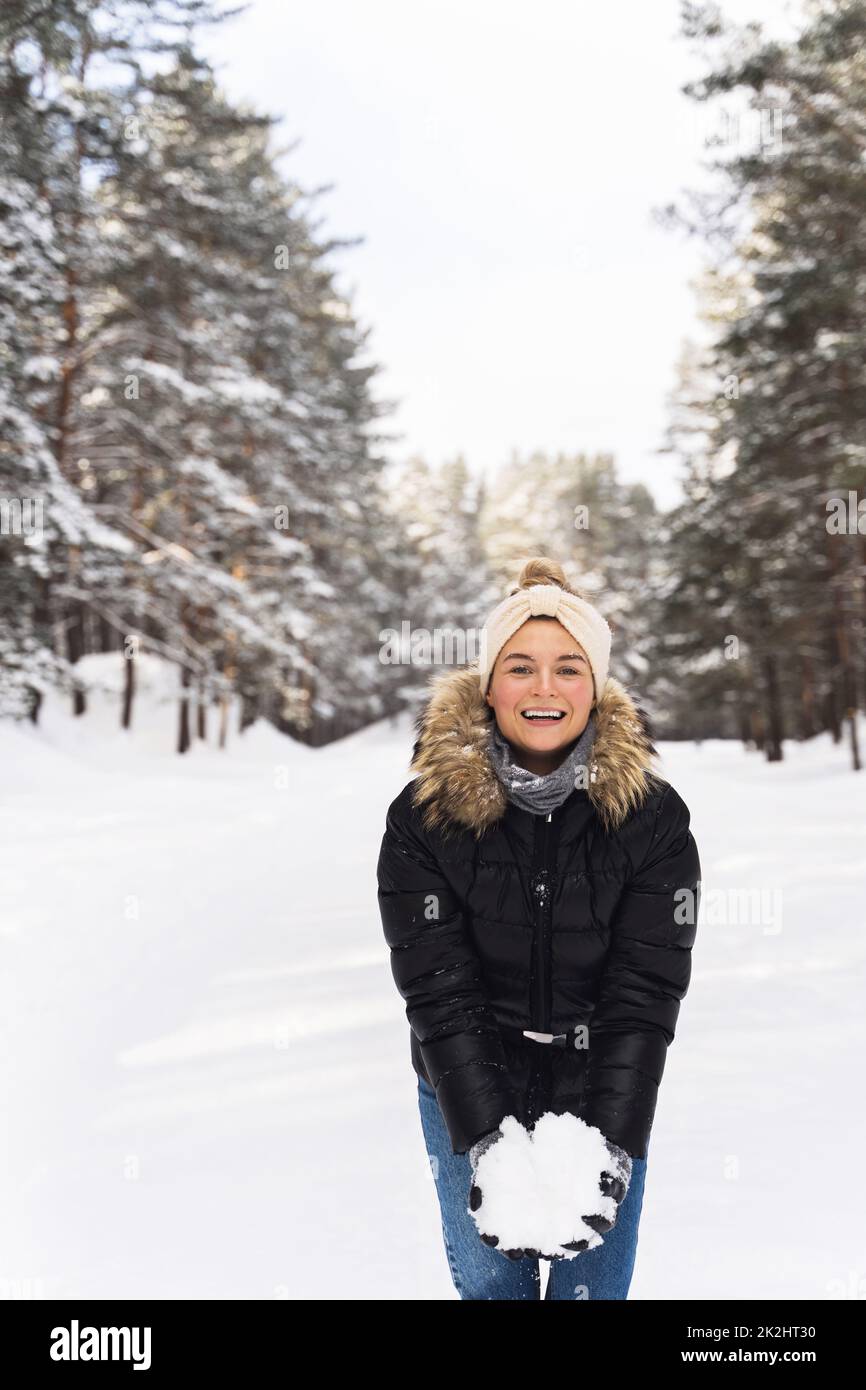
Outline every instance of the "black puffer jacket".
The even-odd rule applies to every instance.
[[[430,701],[419,718],[411,768],[417,775],[389,806],[377,869],[379,904],[395,982],[407,1005],[413,1067],[434,1086],[455,1153],[462,1153],[510,1112],[528,1125],[546,1110],[575,1113],[635,1157],[645,1157],[665,1061],[688,985],[700,892],[700,863],[686,804],[651,768],[655,752],[645,714],[617,681],[609,677],[599,704],[589,789],[576,789],[549,817],[528,813],[509,801],[487,752],[493,713],[482,697],[475,665],[434,677]],[[530,1040],[523,1030],[558,1035],[577,1028],[564,1045]]]

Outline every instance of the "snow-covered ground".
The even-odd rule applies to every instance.
[[[444,1255],[435,1190],[422,1139],[404,1008],[392,980],[376,900],[375,867],[387,805],[409,778],[409,721],[385,722],[316,753],[258,724],[221,752],[214,739],[182,758],[172,752],[177,705],[155,662],[146,667],[131,735],[118,730],[119,659],[88,658],[110,678],[85,718],[74,721],[56,700],[47,701],[41,729],[0,722],[4,796],[2,815],[2,1169],[0,1173],[0,1297],[456,1299]],[[850,773],[847,748],[822,737],[807,746],[788,744],[782,766],[726,743],[662,744],[663,770],[689,804],[702,861],[704,895],[690,989],[668,1059],[651,1144],[632,1298],[866,1298],[866,1218],[858,1180],[865,1140],[866,772]]]

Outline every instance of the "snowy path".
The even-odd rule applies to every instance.
[[[381,725],[316,754],[257,726],[227,756],[204,746],[184,761],[86,719],[75,727],[55,712],[44,733],[0,725],[6,793],[2,813],[3,912],[1,925],[3,1042],[0,1296],[365,1299],[457,1298],[445,1265],[435,1192],[421,1136],[403,1005],[393,984],[376,904],[375,865],[387,805],[408,778],[409,727]],[[729,744],[663,745],[665,772],[689,804],[702,858],[704,898],[691,987],[669,1057],[651,1147],[633,1298],[866,1297],[866,1220],[855,1177],[845,1177],[863,1150],[864,960],[866,953],[866,775],[847,772],[847,752],[822,739],[775,768]],[[769,917],[750,926],[731,922],[732,891],[764,890]]]

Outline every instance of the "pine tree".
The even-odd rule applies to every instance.
[[[47,17],[20,3],[3,11],[1,109],[12,158],[3,201],[6,256],[24,289],[3,306],[1,353],[10,368],[2,407],[8,421],[2,478],[13,501],[29,474],[51,501],[43,554],[13,539],[16,586],[7,585],[8,641],[22,668],[40,666],[16,708],[36,708],[40,686],[63,677],[75,686],[76,712],[86,709],[74,665],[85,650],[120,647],[128,661],[123,722],[133,719],[135,654],[141,645],[170,657],[181,669],[178,749],[206,731],[205,706],[218,698],[224,742],[229,698],[240,695],[244,724],[261,712],[316,742],[335,736],[380,711],[389,686],[370,637],[391,595],[371,573],[383,512],[374,421],[389,408],[371,397],[375,365],[359,361],[366,341],[326,259],[345,242],[320,240],[302,204],[308,196],[278,173],[269,142],[273,121],[229,103],[191,46],[192,25],[220,17],[206,0],[133,0],[118,4],[65,0]],[[31,635],[43,657],[26,656]]]
[[[716,335],[708,366],[716,380],[734,385],[698,407],[713,416],[711,452],[732,462],[730,472],[709,481],[713,510],[723,514],[733,534],[725,574],[732,629],[750,653],[747,671],[759,737],[770,759],[781,757],[783,736],[820,727],[838,728],[840,709],[848,724],[853,767],[860,767],[855,712],[863,703],[864,536],[832,536],[827,527],[828,499],[865,491],[866,452],[863,428],[863,297],[866,257],[859,232],[866,198],[863,164],[862,110],[866,91],[866,5],[860,0],[818,5],[796,43],[768,41],[757,24],[738,31],[722,23],[714,6],[686,6],[686,33],[722,53],[707,77],[685,89],[699,102],[744,91],[761,120],[761,137],[752,149],[736,143],[714,162],[719,191],[714,199],[701,198],[691,227],[718,248],[715,276],[704,294],[716,307]]]

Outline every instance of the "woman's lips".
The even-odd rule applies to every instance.
[[[565,718],[565,711],[561,712],[558,716],[545,717],[536,715],[531,717],[526,711],[522,711],[521,716],[525,722],[532,725],[549,726],[561,723]]]

